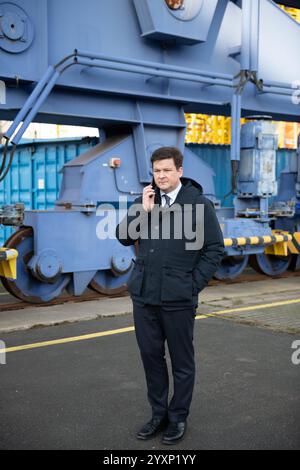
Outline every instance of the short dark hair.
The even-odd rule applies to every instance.
[[[156,150],[152,153],[151,160],[152,166],[155,161],[158,161],[172,158],[176,167],[177,171],[183,164],[183,156],[181,152],[178,148],[174,147],[161,147]]]

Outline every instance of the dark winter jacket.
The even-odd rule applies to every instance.
[[[138,198],[131,207],[126,216],[118,226],[116,230],[117,237],[123,245],[127,246],[138,242],[138,252],[132,273],[128,283],[128,290],[133,300],[143,304],[171,306],[196,306],[198,302],[198,294],[207,284],[217,270],[223,257],[224,249],[223,238],[212,202],[203,196],[202,186],[190,179],[181,178],[182,186],[174,203],[170,208],[160,208],[161,200],[159,188],[155,188],[155,208],[150,212],[145,212],[141,207],[142,203],[142,197]],[[187,243],[191,243],[190,235],[186,236],[183,225],[181,236],[178,240],[178,229],[184,218],[177,216],[182,210],[192,223],[191,227],[195,233],[196,227],[196,204],[204,205],[204,243],[202,248],[187,249]],[[136,234],[132,235],[128,229],[131,222],[138,222]],[[170,236],[163,236],[163,225],[165,220],[167,227],[170,220]],[[137,215],[129,215],[138,207],[142,209]]]

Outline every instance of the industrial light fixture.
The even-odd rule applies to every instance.
[[[189,21],[195,19],[199,14],[204,4],[204,0],[164,0],[171,14],[178,20],[185,21]]]
[[[173,10],[177,10],[183,7],[184,3],[184,0],[165,0],[166,3],[169,8]]]

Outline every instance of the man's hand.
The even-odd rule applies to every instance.
[[[149,185],[145,187],[143,191],[143,207],[146,212],[151,212],[154,207],[154,200],[155,192],[152,186],[150,185]]]

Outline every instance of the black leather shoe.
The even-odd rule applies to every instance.
[[[163,435],[162,443],[170,445],[175,444],[181,440],[184,436],[186,429],[187,425],[186,422],[170,422],[164,434]]]
[[[139,432],[138,432],[136,438],[142,440],[146,440],[151,438],[158,434],[158,432],[159,432],[165,429],[168,423],[168,422],[167,418],[152,418],[152,420],[143,426]]]

